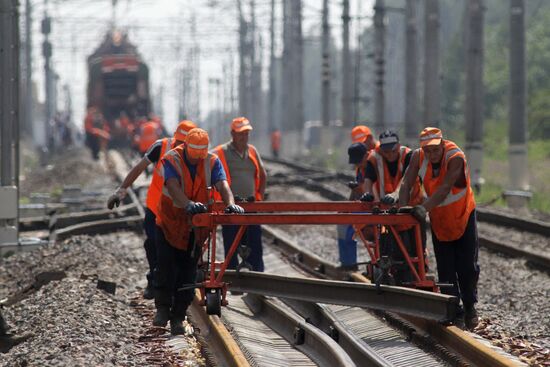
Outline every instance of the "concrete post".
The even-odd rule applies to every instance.
[[[527,192],[529,188],[529,177],[527,153],[527,133],[526,86],[526,57],[525,34],[525,0],[510,0],[510,71],[509,116],[509,148],[510,190],[505,192],[508,205],[515,208],[525,206],[530,196]]]
[[[465,114],[466,136],[465,152],[467,157],[470,169],[472,185],[475,190],[479,192],[482,181],[481,176],[483,153],[483,101],[484,97],[483,74],[484,44],[483,46],[483,15],[484,9],[483,0],[467,0],[466,5],[466,66],[465,99]]]
[[[440,28],[439,17],[439,0],[425,0],[425,14],[424,55],[424,124],[430,126],[438,127],[440,123],[440,85],[439,46],[439,32]]]
[[[406,48],[405,55],[406,59],[405,72],[406,76],[405,111],[405,140],[410,144],[417,141],[417,137],[419,132],[418,97],[418,51],[417,12],[417,0],[406,1],[405,18],[406,25],[405,30]]]

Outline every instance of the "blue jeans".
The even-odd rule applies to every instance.
[[[342,266],[349,266],[357,264],[357,242],[353,238],[354,233],[354,229],[352,225],[338,225],[337,228],[338,233],[338,237],[339,259]]]
[[[241,243],[245,243],[251,250],[249,255],[246,261],[252,265],[252,271],[264,272],[261,225],[250,225],[242,236]],[[222,231],[224,246],[224,254],[227,255],[240,227],[235,225],[222,226]],[[237,249],[228,264],[228,269],[236,269],[238,264]]]

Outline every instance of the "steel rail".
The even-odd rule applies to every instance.
[[[322,330],[338,343],[343,350],[347,353],[356,364],[363,365],[385,367],[390,367],[394,365],[381,356],[370,346],[345,326],[326,305],[287,299],[282,299],[286,304],[293,309],[311,324]]]
[[[298,278],[255,272],[246,272],[226,271],[224,280],[231,284],[231,290],[252,293],[257,293],[282,298],[289,298],[312,302],[371,308],[386,311],[391,311],[442,322],[448,322],[454,320],[457,304],[457,297],[408,288],[356,283],[330,280],[323,280],[307,278]]]
[[[124,205],[114,210],[105,209],[90,211],[65,213],[63,214],[55,215],[55,227],[62,228],[85,222],[87,222],[112,219],[114,216],[118,218],[130,215],[135,215],[137,212],[137,205],[133,202],[132,204]],[[22,231],[31,231],[48,229],[50,222],[50,216],[42,216],[40,217],[21,218],[19,222],[21,232]]]
[[[550,270],[550,256],[546,253],[538,253],[528,249],[523,248],[519,248],[512,244],[501,241],[502,240],[496,241],[488,237],[482,235],[478,235],[480,245],[489,249],[516,257],[521,257],[526,259],[530,263],[545,270]]]
[[[196,329],[198,329],[199,338],[211,348],[210,353],[211,357],[215,359],[212,364],[218,366],[225,366],[246,367],[251,366],[244,354],[232,336],[218,316],[207,315],[203,306],[200,305],[200,295],[196,293],[193,301],[189,310],[190,318]]]
[[[345,367],[352,367],[356,365],[346,352],[342,349],[340,345],[322,331],[307,322],[301,317],[288,309],[274,300],[267,299],[266,297],[249,294],[243,298],[248,306],[263,322],[289,342],[297,349],[304,353],[318,365],[334,367],[340,366]]]
[[[478,207],[476,209],[477,216],[479,220],[485,222],[501,226],[505,226],[517,229],[550,237],[550,223],[534,219],[526,219],[513,215],[500,212],[497,212],[493,209]]]
[[[135,216],[114,219],[93,221],[91,222],[87,222],[74,225],[53,231],[53,237],[57,240],[63,240],[75,235],[94,235],[107,234],[119,230],[133,230],[141,233],[143,218],[139,215]]]

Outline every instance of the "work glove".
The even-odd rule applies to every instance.
[[[365,202],[373,202],[374,200],[374,195],[372,193],[368,192],[366,192],[360,197],[360,201]]]
[[[397,202],[397,198],[392,194],[386,194],[381,200],[382,203],[384,204],[391,205]]]
[[[112,210],[116,205],[117,208],[120,204],[121,200],[123,200],[126,195],[126,189],[118,187],[115,191],[108,199],[107,204],[108,209]]]
[[[189,214],[193,215],[195,214],[206,213],[208,209],[207,208],[204,204],[199,202],[189,201],[189,202],[185,208],[185,211]]]
[[[417,205],[413,207],[411,213],[416,219],[422,223],[424,223],[426,222],[426,218],[427,212],[424,206],[420,205]]]
[[[349,181],[347,184],[348,187],[353,190],[353,189],[357,188],[359,184],[358,183],[357,181]]]
[[[246,200],[242,197],[238,195],[234,195],[234,201],[237,202],[242,202]]]
[[[231,214],[229,213],[240,214],[244,214],[245,212],[245,211],[241,206],[234,204],[232,205],[230,205],[225,208],[225,213]]]

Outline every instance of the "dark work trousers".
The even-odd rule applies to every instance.
[[[453,295],[461,298],[462,302],[465,307],[472,306],[477,302],[477,286],[480,270],[478,263],[478,250],[479,246],[477,232],[476,213],[474,209],[469,218],[464,234],[459,239],[452,241],[438,241],[432,229],[432,238],[437,265],[438,275],[439,282],[453,284],[453,288],[445,287],[441,288],[442,293]]]
[[[156,230],[156,223],[155,225],[156,216],[149,208],[145,208],[145,216],[143,226],[146,234],[146,238],[144,242],[144,247],[149,267],[149,270],[146,276],[149,284],[152,284],[153,281],[155,268],[157,263],[157,258],[155,242]]]
[[[192,256],[197,255],[198,251],[193,251],[194,235],[190,234],[188,250],[181,250],[174,247],[167,241],[161,228],[157,226],[156,237],[157,261],[157,265],[155,273],[155,291],[159,296],[155,298],[155,303],[157,307],[167,306],[171,307],[171,311],[172,317],[178,317],[183,318],[188,307],[192,302],[195,292],[194,288],[182,291],[177,290],[183,286],[196,283],[197,264],[198,256]]]
[[[252,267],[253,271],[264,272],[262,241],[262,233],[260,225],[249,225],[243,236],[241,242],[246,244],[250,249],[250,254],[246,260]],[[222,226],[222,232],[225,252],[224,253],[226,257],[227,255],[240,227],[235,225]],[[228,269],[236,269],[238,264],[238,248],[234,254],[228,266]]]

